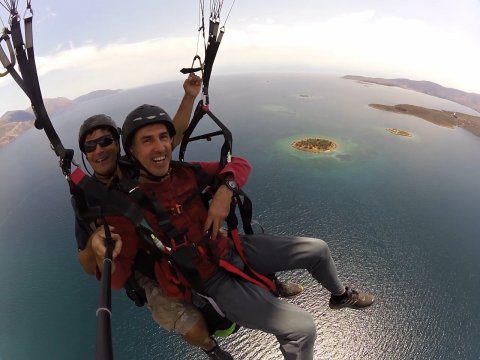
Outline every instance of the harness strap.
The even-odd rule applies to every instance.
[[[147,242],[155,247],[155,243],[151,237],[153,231],[145,219],[139,206],[134,203],[122,192],[107,187],[91,177],[86,175],[80,168],[76,168],[69,176],[69,182],[71,187],[71,191],[74,196],[78,196],[83,195],[86,202],[91,201],[102,204],[98,206],[88,206],[89,210],[88,216],[92,218],[106,216],[125,216],[133,223],[136,228],[142,230],[145,235],[141,237],[149,241]],[[83,213],[82,216],[88,215]]]
[[[183,242],[184,240],[185,231],[179,231],[173,226],[169,220],[169,216],[170,214],[155,201],[147,196],[138,186],[134,185],[135,187],[127,191],[131,199],[136,203],[142,208],[148,210],[156,215],[157,222],[160,227],[164,232],[169,239],[172,239],[176,242]],[[120,187],[127,186],[126,182],[122,181]],[[172,241],[172,246],[176,246],[175,245]]]
[[[179,230],[173,226],[170,220],[170,215],[181,213],[191,202],[195,197],[205,193],[208,188],[213,181],[213,177],[208,175],[197,166],[189,164],[177,162],[172,162],[172,166],[188,166],[193,169],[197,177],[199,184],[198,190],[188,196],[186,200],[181,204],[177,204],[177,206],[169,212],[160,205],[158,201],[146,195],[137,185],[136,181],[125,179],[119,180],[115,185],[119,190],[129,195],[132,200],[142,208],[152,212],[156,217],[157,223],[166,236],[170,239],[172,248],[174,251],[178,248],[187,245],[185,237],[186,230]]]
[[[238,229],[231,229],[231,237],[233,241],[235,248],[240,256],[245,265],[248,269],[258,280],[256,280],[243,272],[222,260],[220,260],[220,266],[231,272],[238,273],[229,269],[232,267],[237,270],[239,275],[252,282],[273,293],[277,293],[277,289],[275,283],[268,277],[259,273],[249,266],[244,253],[241,243],[240,237],[238,233]]]
[[[242,227],[246,235],[250,235],[254,233],[252,226],[252,212],[253,214],[252,206],[252,202],[250,198],[240,189],[239,193],[236,195],[234,200],[239,210],[242,221]]]
[[[220,164],[222,168],[231,160],[231,155],[233,140],[232,134],[230,130],[209,110],[208,105],[205,105],[202,99],[198,103],[193,116],[188,127],[184,133],[179,151],[179,159],[182,163],[185,158],[185,152],[188,144],[191,142],[202,139],[209,139],[214,136],[223,135],[224,139],[224,142],[221,148],[220,160]],[[221,130],[194,137],[191,136],[199,121],[207,114],[220,129]]]
[[[14,68],[15,60],[10,61],[2,49],[0,52],[0,60],[2,64],[29,98],[36,118],[35,123],[35,127],[39,129],[44,129],[47,136],[56,155],[60,157],[60,165],[64,174],[69,174],[73,156],[73,150],[64,148],[50,120],[44,104],[39,84],[34,55],[33,44],[32,16],[24,19],[26,40],[24,44],[20,23],[17,15],[11,15],[11,28],[10,32],[16,59],[22,76],[17,73]],[[10,52],[12,46],[6,32],[1,38],[6,42]]]
[[[219,26],[219,22],[210,20],[209,28],[209,32],[208,45],[206,51],[204,65],[203,79],[204,87],[203,91],[205,96],[205,102],[207,106],[209,103],[209,96],[208,91],[209,83],[214,61],[218,51],[225,29],[222,27],[218,33]]]

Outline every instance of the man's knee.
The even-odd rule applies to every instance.
[[[166,330],[175,332],[182,335],[186,334],[197,325],[200,320],[203,320],[203,316],[199,310],[191,304],[182,302],[172,298],[165,296],[159,291],[152,291],[151,296],[147,296],[149,307],[152,313],[153,318],[157,324]]]
[[[298,335],[299,333],[299,339],[306,343],[314,343],[317,335],[317,331],[315,323],[313,318],[309,313],[307,317],[306,315],[301,323],[301,325],[297,330]]]
[[[313,317],[309,314],[305,312],[305,313],[297,315],[295,323],[290,323],[289,329],[288,333],[278,337],[280,343],[284,345],[286,351],[300,353],[311,351],[313,348],[317,334],[317,329]]]
[[[331,253],[328,244],[323,240],[315,238],[311,238],[310,240],[311,252],[315,253],[317,257],[323,259],[327,259],[331,257]]]

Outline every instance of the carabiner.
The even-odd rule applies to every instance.
[[[8,35],[8,29],[4,28],[0,37],[0,61],[2,65],[6,70],[5,72],[0,72],[0,77],[6,76],[9,72],[9,67],[15,66],[16,62],[15,54],[13,46],[10,38]],[[7,46],[9,53],[10,58],[8,58],[7,54],[6,54],[1,45],[2,39],[7,45]]]
[[[201,59],[199,55],[195,55],[195,56],[193,59],[192,64],[190,68],[183,68],[179,71],[184,74],[189,74],[194,73],[198,71],[201,71],[202,77],[203,80],[203,65],[201,61]],[[195,62],[197,59],[199,63],[199,67],[194,67]]]
[[[23,17],[25,19],[27,11],[27,9],[30,13],[30,17],[33,17],[33,10],[31,6],[31,0],[28,0],[27,3],[27,4]]]

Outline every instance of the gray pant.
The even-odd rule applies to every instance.
[[[286,360],[313,360],[313,348],[316,337],[316,328],[313,318],[309,313],[297,306],[277,298],[267,291],[251,283],[230,275],[223,271],[219,271],[206,282],[206,290],[226,314],[229,319],[247,328],[257,329],[275,335],[280,345],[280,349]],[[317,281],[333,294],[338,295],[344,293],[344,286],[338,278],[336,267],[330,253],[328,246],[323,240],[303,237],[290,237],[261,234],[255,235],[242,236],[243,246],[247,260],[251,266],[261,273],[268,274],[286,270],[301,269],[307,269]],[[231,254],[232,263],[238,264],[238,255]]]

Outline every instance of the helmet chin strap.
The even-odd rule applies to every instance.
[[[167,173],[161,176],[157,176],[151,173],[141,162],[137,160],[130,148],[130,151],[125,150],[126,155],[131,159],[138,168],[140,171],[141,169],[139,176],[141,176],[149,180],[156,182],[160,182],[169,176],[171,167],[168,169]],[[173,147],[173,136],[171,139],[172,149]],[[141,172],[142,170],[144,173],[143,175]]]
[[[167,172],[167,173],[161,176],[158,176],[153,174],[144,166],[132,155],[130,156],[133,161],[138,167],[141,171],[139,176],[141,176],[147,179],[155,182],[159,182],[166,178],[170,173],[170,167]],[[144,172],[142,175],[142,171]]]

